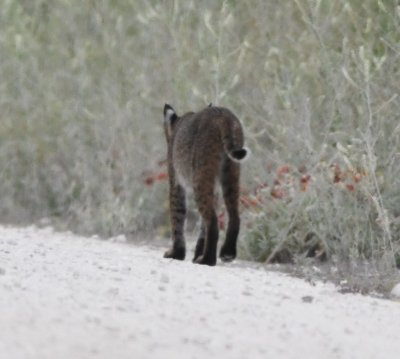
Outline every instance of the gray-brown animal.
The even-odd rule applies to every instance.
[[[244,146],[244,138],[242,126],[237,117],[229,110],[225,108],[210,106],[198,112],[189,112],[179,117],[170,105],[166,104],[164,108],[164,128],[168,146],[168,165],[170,192],[170,214],[172,238],[172,247],[165,253],[163,257],[184,260],[186,249],[184,234],[184,225],[186,214],[186,192],[193,192],[195,201],[202,220],[201,232],[197,242],[193,261],[200,264],[215,265],[217,260],[218,225],[216,211],[216,185],[220,183],[226,208],[229,218],[226,239],[220,250],[220,258],[224,261],[232,261],[236,256],[237,240],[240,228],[239,204],[240,163],[248,156],[249,152]]]

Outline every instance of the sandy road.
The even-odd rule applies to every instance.
[[[65,233],[55,233],[50,229],[0,227],[0,359],[127,358],[374,358],[400,357],[400,303],[349,294],[343,296],[330,284],[311,285],[301,280],[262,269],[255,269],[242,261],[227,265],[219,264],[212,268],[193,264],[189,261],[181,262],[162,259],[160,251],[146,247],[80,237]]]

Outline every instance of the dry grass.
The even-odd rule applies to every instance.
[[[398,80],[400,76],[400,9],[396,1],[356,0],[300,0],[279,2],[199,1],[87,1],[7,0],[0,10],[0,169],[0,214],[4,221],[37,221],[45,217],[60,225],[82,232],[106,235],[135,232],[162,227],[166,222],[166,184],[158,180],[164,169],[158,163],[166,156],[161,124],[161,108],[168,101],[181,112],[202,107],[211,102],[231,108],[242,119],[253,157],[245,166],[243,201],[254,200],[243,211],[242,256],[260,260],[301,260],[309,255],[344,263],[370,263],[382,273],[400,263],[400,140]],[[285,165],[290,171],[278,173]]]

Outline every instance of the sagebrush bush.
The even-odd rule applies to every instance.
[[[138,232],[167,224],[167,199],[164,169],[165,146],[161,123],[164,102],[170,102],[180,112],[201,108],[211,102],[231,108],[243,122],[249,147],[253,154],[243,173],[243,209],[242,254],[252,259],[288,261],[302,255],[315,255],[325,258],[337,256],[344,260],[399,262],[400,192],[399,97],[400,9],[396,1],[359,0],[240,1],[92,1],[6,0],[0,10],[0,196],[0,212],[4,221],[36,221],[45,217],[79,232],[109,234]],[[278,178],[275,171],[285,165],[289,170]],[[335,168],[344,177],[335,179]]]

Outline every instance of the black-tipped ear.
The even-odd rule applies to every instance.
[[[212,107],[213,106],[212,103],[209,103],[208,107]]]
[[[165,104],[164,109],[164,121],[170,126],[174,123],[177,118],[177,115],[174,109],[169,104]]]
[[[172,106],[168,105],[170,104],[165,104],[164,107],[163,114],[164,112],[164,117],[168,116],[167,115],[167,113],[171,115],[171,114],[175,114],[176,116],[176,113]]]

